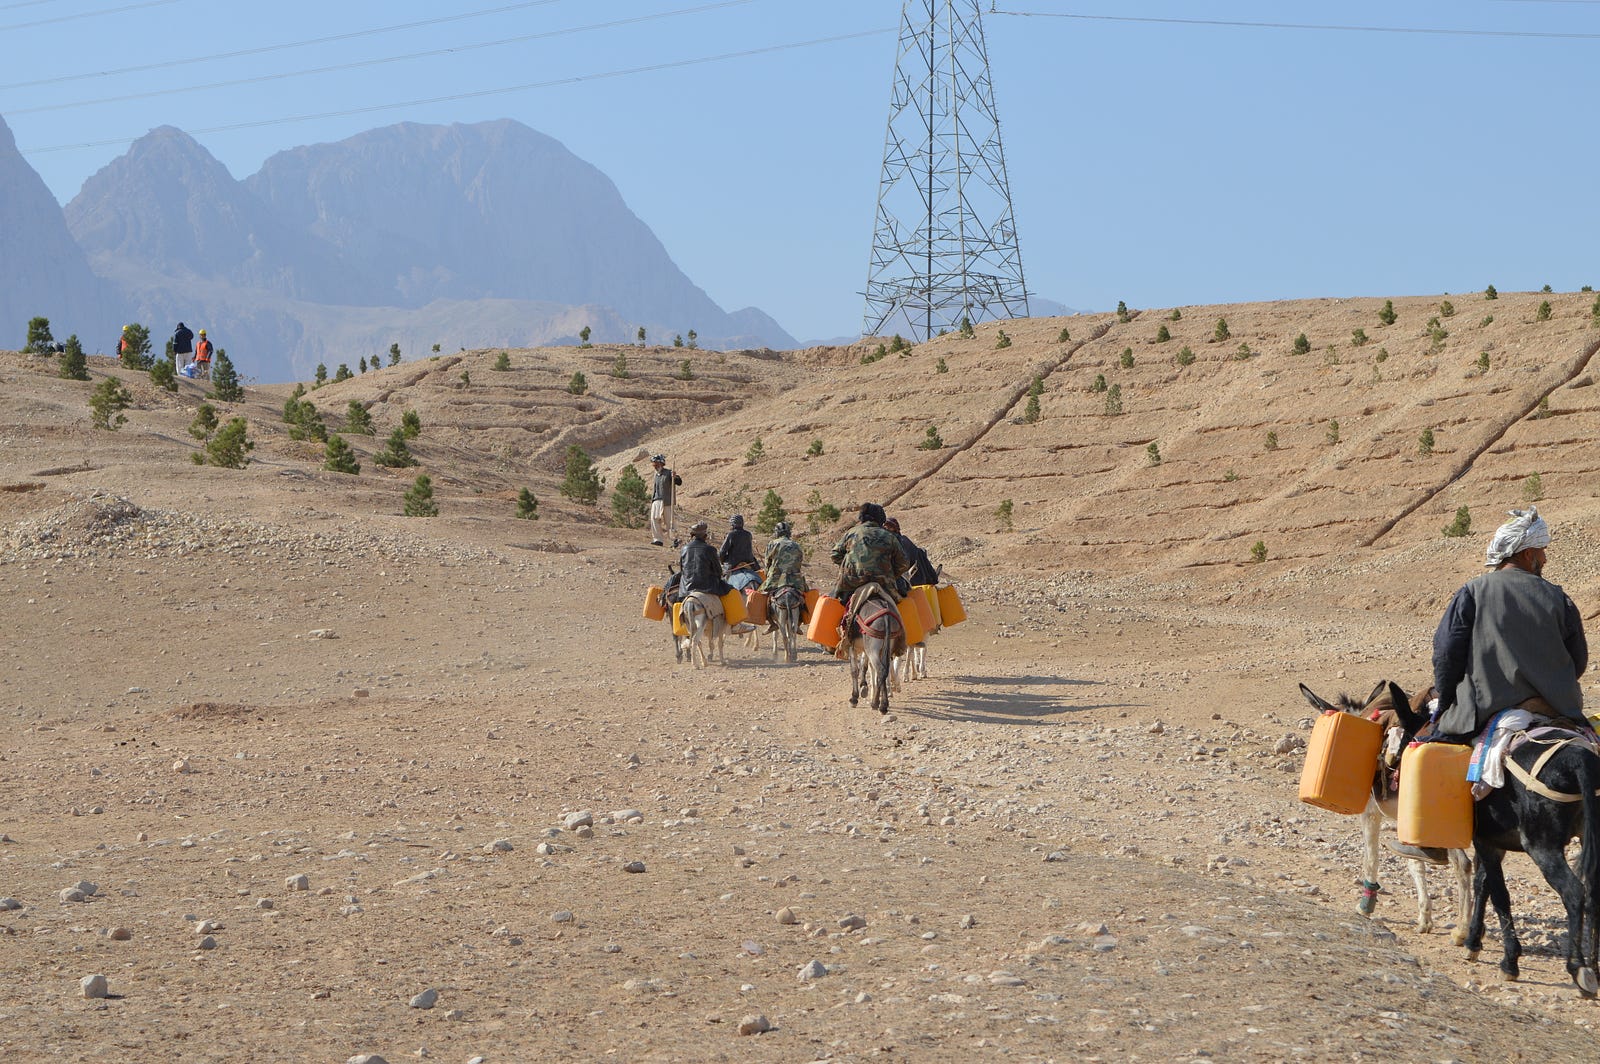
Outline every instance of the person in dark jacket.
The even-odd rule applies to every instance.
[[[1588,650],[1581,616],[1569,595],[1542,576],[1550,537],[1549,528],[1534,506],[1525,511],[1511,510],[1512,520],[1497,530],[1487,552],[1487,572],[1466,583],[1453,597],[1434,635],[1434,686],[1440,700],[1433,716],[1443,741],[1468,742],[1500,711],[1515,708],[1586,725],[1579,679],[1586,670]]]
[[[751,533],[745,529],[743,516],[735,513],[730,520],[730,529],[723,541],[718,552],[718,558],[729,583],[742,591],[759,585],[758,563],[753,550],[753,539]]]
[[[177,325],[172,340],[174,359],[174,371],[181,372],[193,359],[193,344],[194,334],[181,320]]]
[[[898,538],[883,527],[886,517],[882,506],[865,502],[858,511],[858,523],[845,533],[830,555],[832,560],[840,566],[840,576],[833,596],[846,604],[851,593],[866,583],[875,582],[897,603],[901,597],[896,586],[898,576],[909,567]]]
[[[706,522],[700,521],[690,528],[690,540],[684,547],[680,556],[680,588],[685,595],[695,592],[706,592],[719,597],[727,593],[732,588],[723,580],[721,566],[716,552],[707,541],[709,530]]]
[[[654,472],[649,520],[652,539],[652,545],[661,546],[665,538],[671,534],[676,488],[682,485],[682,478],[666,466],[665,455],[655,454],[651,459]]]
[[[902,596],[908,594],[910,587],[937,584],[938,572],[925,551],[913,542],[909,537],[902,533],[897,518],[887,518],[884,528],[896,535],[899,540],[908,564],[908,569],[900,578]]]

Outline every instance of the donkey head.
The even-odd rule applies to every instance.
[[[1384,765],[1392,769],[1397,766],[1404,750],[1428,722],[1428,716],[1424,708],[1431,689],[1414,699],[1394,682],[1380,680],[1366,699],[1358,701],[1342,693],[1334,704],[1326,701],[1301,683],[1298,688],[1312,706],[1324,712],[1344,712],[1374,720],[1384,728],[1385,739],[1379,755]]]

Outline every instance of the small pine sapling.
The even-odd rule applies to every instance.
[[[1306,335],[1303,331],[1296,338],[1293,345],[1292,353],[1296,355],[1303,355],[1308,354],[1311,350],[1311,343]]]
[[[1543,500],[1544,495],[1542,485],[1542,476],[1536,472],[1525,478],[1522,487],[1522,497],[1526,502],[1533,503]]]
[[[404,468],[419,464],[409,450],[403,428],[396,427],[390,434],[383,449],[374,454],[373,460],[376,464],[389,468]]]
[[[1237,482],[1240,478],[1240,476],[1234,469],[1229,469],[1224,472],[1223,478],[1224,482],[1231,483]]]
[[[1193,364],[1197,357],[1188,345],[1184,345],[1178,352],[1175,358],[1176,364],[1180,366],[1187,366]]]
[[[1109,416],[1119,416],[1124,412],[1124,408],[1120,384],[1111,384],[1107,390],[1104,405],[1104,413]]]
[[[343,437],[337,434],[332,434],[327,441],[324,454],[325,459],[323,468],[330,471],[353,475],[358,475],[361,470],[354,451]]]
[[[496,359],[492,367],[493,370],[499,372],[505,372],[510,370],[511,365],[508,351],[501,350],[498,354]]]
[[[920,450],[938,450],[945,446],[936,425],[927,425],[923,440],[918,444]]]
[[[744,465],[749,466],[754,465],[761,461],[765,456],[764,446],[762,441],[758,436],[747,450],[744,457]]]
[[[1490,367],[1490,358],[1487,349],[1480,352],[1476,362],[1477,369],[1481,373],[1486,373]]]
[[[359,359],[358,366],[359,373],[363,375],[368,371],[368,365],[366,357],[363,356]]]
[[[1498,293],[1496,288],[1493,284],[1489,284],[1484,291],[1484,296],[1485,300],[1496,300],[1498,297]]]
[[[415,409],[407,409],[402,415],[400,428],[406,439],[415,439],[419,437],[422,427],[420,416]]]
[[[1155,343],[1165,343],[1171,340],[1171,335],[1167,325],[1161,324],[1158,329],[1155,338]]]
[[[1250,552],[1252,561],[1258,564],[1263,562],[1267,559],[1268,551],[1264,541],[1258,540],[1253,544]]]
[[[579,331],[580,347],[586,349],[592,347],[590,341],[591,331],[590,326],[586,325]]]
[[[1325,435],[1326,441],[1330,447],[1338,444],[1340,440],[1340,427],[1337,419],[1331,419],[1328,424]]]
[[[225,349],[217,348],[211,375],[212,388],[207,397],[222,402],[238,402],[243,400],[245,394],[234,365],[228,357]]]
[[[389,358],[388,365],[392,367],[399,365],[402,360],[402,355],[400,345],[396,342],[391,344],[388,354]],[[433,344],[433,351],[438,353],[440,344]]]
[[[538,501],[529,488],[525,487],[520,490],[518,497],[515,516],[519,519],[530,520],[538,520]]]
[[[471,383],[470,373],[470,369],[463,369],[459,375],[459,379],[463,387],[469,387]]]
[[[1232,336],[1225,318],[1219,318],[1214,328],[1213,335],[1213,342],[1223,342],[1227,340]]]
[[[1442,534],[1448,538],[1460,538],[1471,534],[1471,517],[1469,507],[1464,505],[1459,507],[1452,522],[1448,525],[1443,527]]]
[[[1429,457],[1434,453],[1435,437],[1433,430],[1429,427],[1421,431],[1418,441],[1418,455],[1424,457]]]
[[[248,453],[254,449],[254,443],[248,439],[246,418],[233,416],[204,446],[202,452],[193,453],[192,460],[197,464],[207,464],[223,468],[242,469],[249,463]]]
[[[26,333],[26,341],[22,352],[30,354],[48,354],[54,351],[54,341],[48,317],[37,316],[29,320]]]
[[[958,331],[958,336],[963,339],[974,339],[975,331],[969,316],[964,316],[960,324]]]
[[[638,344],[641,347],[646,346],[647,333],[645,327],[641,325],[638,327],[636,335]]]
[[[1554,292],[1551,285],[1547,283],[1542,286],[1541,292],[1545,294],[1550,294]]]
[[[1125,347],[1119,357],[1119,366],[1124,369],[1129,369],[1133,368],[1135,364],[1134,355],[1131,347]]]
[[[1181,309],[1174,308],[1169,315],[1169,320],[1174,321],[1178,321],[1182,319]]]
[[[619,527],[638,528],[645,524],[651,503],[650,490],[631,463],[623,467],[612,495],[612,507],[613,523]]]
[[[568,392],[574,395],[583,395],[587,390],[587,383],[585,375],[580,371],[574,373],[568,383],[567,388]]]
[[[676,334],[674,338],[673,345],[674,348],[684,348],[684,340],[682,334]]]
[[[434,496],[431,478],[425,473],[421,473],[416,478],[412,485],[405,493],[403,499],[403,512],[406,517],[437,517],[439,512]]]
[[[121,356],[122,364],[133,369],[148,369],[151,364],[151,345],[148,328],[140,323],[132,323],[124,332],[123,337],[125,341]]]
[[[811,442],[806,453],[806,457],[818,457],[824,455],[824,446],[822,438],[815,438]]]
[[[565,475],[560,490],[563,496],[583,504],[594,505],[597,501],[604,482],[587,453],[578,444],[571,444],[567,450],[565,460]]]
[[[90,398],[91,421],[95,428],[114,431],[128,420],[122,412],[132,404],[132,394],[114,377],[106,377],[92,392]]]
[[[1358,327],[1352,331],[1352,345],[1356,347],[1361,347],[1366,345],[1370,341],[1363,328]]]
[[[993,514],[999,522],[1001,531],[1010,532],[1014,530],[1013,516],[1014,510],[1013,501],[1009,498],[1001,500]]]
[[[691,328],[687,334],[687,347],[692,350],[698,349],[698,336],[697,331]]]
[[[1539,322],[1543,322],[1551,320],[1552,314],[1552,304],[1547,300],[1540,302],[1536,311],[1535,320]]]
[[[319,388],[327,383],[328,373],[325,363],[319,362],[315,369],[312,390]]]
[[[1278,436],[1275,430],[1269,430],[1266,435],[1264,447],[1266,451],[1275,451],[1279,449],[1279,443]]]
[[[1089,390],[1093,393],[1102,393],[1107,391],[1108,387],[1106,379],[1103,374],[1096,374],[1090,386]]]
[[[935,372],[939,374],[943,374],[948,372],[948,366],[944,357],[937,358],[935,365]]]
[[[164,358],[155,360],[148,371],[152,385],[170,392],[175,392],[179,389],[172,362]]]
[[[375,435],[375,427],[370,413],[359,400],[349,400],[344,419],[344,431],[348,433],[369,436]]]
[[[336,383],[351,379],[355,376],[346,363],[340,363],[335,372],[333,380]]]
[[[1069,328],[1062,328],[1059,333],[1057,339],[1057,343],[1067,343],[1071,340]]]
[[[1125,301],[1119,300],[1117,306],[1116,312],[1119,323],[1127,323],[1130,319],[1130,313]]]
[[[1147,464],[1151,466],[1157,466],[1161,464],[1162,458],[1159,447],[1157,442],[1153,441],[1146,447],[1146,456]]]
[[[1011,346],[1012,341],[1008,334],[1002,329],[997,331],[996,349],[1005,349]]]
[[[191,436],[203,442],[209,440],[218,428],[219,424],[216,410],[211,404],[202,402],[199,407],[195,416],[188,429]]]
[[[762,535],[770,535],[779,522],[788,522],[788,516],[781,497],[772,489],[768,489],[763,499],[762,506],[756,517],[756,528]]]
[[[1440,303],[1439,309],[1440,316],[1446,318],[1454,316],[1456,309],[1451,301],[1445,300]]]
[[[59,361],[59,377],[87,382],[90,378],[87,368],[86,355],[76,334],[72,334],[68,337]]]
[[[685,359],[680,361],[679,366],[678,379],[685,380],[693,380],[694,374],[690,360]]]
[[[1378,319],[1382,325],[1387,326],[1393,325],[1397,319],[1397,315],[1393,305],[1392,300],[1386,300],[1384,305],[1378,315]]]
[[[1234,359],[1240,361],[1244,361],[1253,357],[1254,353],[1247,342],[1241,342],[1235,352]]]
[[[611,376],[620,379],[627,379],[631,377],[631,373],[628,367],[627,359],[625,354],[619,353],[614,360],[610,372]]]

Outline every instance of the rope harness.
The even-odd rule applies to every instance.
[[[1522,782],[1525,788],[1549,800],[1562,803],[1580,802],[1584,796],[1580,793],[1559,792],[1542,783],[1538,778],[1550,759],[1566,745],[1577,743],[1595,753],[1595,744],[1580,734],[1571,734],[1561,739],[1526,737],[1522,743],[1534,743],[1547,747],[1530,768],[1526,769],[1515,760],[1508,751],[1504,760],[1504,768]],[[1595,794],[1600,794],[1598,787]]]

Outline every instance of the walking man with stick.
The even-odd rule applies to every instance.
[[[655,454],[650,458],[655,472],[652,487],[652,497],[649,521],[653,545],[664,545],[664,537],[676,543],[673,533],[673,524],[676,488],[682,484],[682,478],[666,467],[665,455]]]

